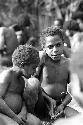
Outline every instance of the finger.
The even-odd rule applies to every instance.
[[[60,117],[64,112],[62,111],[56,115],[56,118]]]
[[[24,123],[26,123],[26,119],[22,118],[21,118]]]

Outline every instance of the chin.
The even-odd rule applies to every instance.
[[[52,56],[52,60],[57,61],[58,61],[62,58],[60,57],[55,57],[53,58]]]
[[[28,75],[23,75],[24,77],[28,79],[29,78],[31,77]]]

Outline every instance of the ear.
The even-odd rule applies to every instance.
[[[43,51],[46,52],[46,48],[44,47],[43,46]]]

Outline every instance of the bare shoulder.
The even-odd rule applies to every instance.
[[[40,64],[45,63],[46,58],[46,54],[45,51],[39,51],[40,63]]]
[[[0,79],[1,77],[0,82],[0,97],[4,97],[8,89],[8,87],[11,82],[10,83],[11,79],[11,69],[9,69],[2,71],[0,74]]]
[[[43,51],[39,51],[39,55],[40,59],[44,57],[45,53],[45,51],[41,50]]]
[[[3,83],[5,79],[6,80],[7,80],[11,78],[11,72],[12,72],[11,68],[10,68],[3,70],[0,74],[0,79],[1,77],[0,82],[1,83]]]

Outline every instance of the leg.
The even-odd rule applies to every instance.
[[[79,112],[76,110],[68,106],[67,106],[64,111],[65,113],[65,115],[67,118],[70,117],[77,115]]]
[[[30,113],[28,113],[27,116],[27,125],[42,125],[41,120],[32,114]]]

